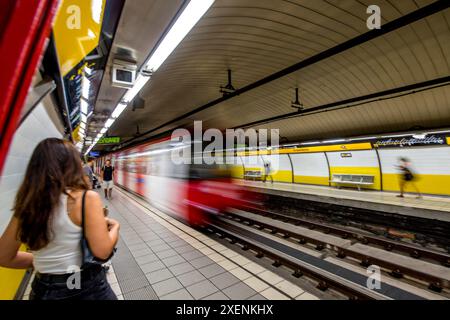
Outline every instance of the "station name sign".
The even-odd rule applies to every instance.
[[[382,139],[377,140],[373,142],[373,146],[377,148],[402,147],[424,146],[433,145],[446,145],[446,140],[445,136],[437,135],[430,135],[423,138],[405,137],[392,138]]]
[[[104,137],[100,139],[99,140],[97,143],[98,145],[102,145],[117,144],[121,142],[121,138],[119,137]]]

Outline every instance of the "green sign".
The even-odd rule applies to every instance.
[[[116,144],[120,143],[121,142],[121,138],[119,137],[104,137],[100,139],[99,140],[97,143],[99,145]]]

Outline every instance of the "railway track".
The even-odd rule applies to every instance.
[[[341,227],[309,220],[303,218],[295,217],[284,214],[249,206],[246,206],[245,209],[252,212],[277,220],[290,223],[297,226],[304,226],[312,230],[319,230],[324,233],[338,236],[344,239],[350,239],[366,245],[375,245],[380,247],[387,251],[395,251],[406,254],[416,259],[425,258],[443,265],[450,268],[450,255],[444,252],[440,252],[415,245],[392,240],[379,236],[370,235],[358,232]],[[285,236],[289,236],[288,232]]]
[[[258,230],[250,230],[251,227],[242,225],[237,222],[228,220],[223,218],[210,223],[207,228],[209,232],[223,239],[227,240],[232,244],[237,245],[244,250],[251,250],[259,258],[267,257],[272,260],[275,267],[283,266],[287,267],[293,271],[292,275],[297,278],[306,277],[316,283],[316,287],[322,291],[332,289],[344,295],[349,299],[366,300],[422,300],[427,299],[422,296],[392,285],[383,281],[380,287],[371,289],[367,286],[368,276],[354,271],[353,271],[317,257],[303,252],[291,246],[278,242],[273,235],[265,236],[263,232]]]
[[[397,244],[396,242],[378,237],[364,235],[341,228],[320,223],[307,221],[262,210],[253,208],[261,217],[242,212],[241,214],[234,212],[227,212],[228,218],[250,227],[265,231],[280,238],[298,243],[302,245],[313,245],[318,252],[326,248],[334,250],[338,258],[342,259],[349,257],[359,260],[360,264],[365,267],[376,265],[388,270],[391,276],[397,278],[407,277],[421,283],[427,283],[429,289],[435,292],[440,292],[445,288],[449,289],[448,273],[446,268],[429,265],[418,268],[414,260],[411,265],[411,258],[397,256],[393,258],[391,252],[394,248],[403,253],[408,253],[417,260],[421,257],[427,257],[439,262],[445,262],[448,257],[444,254],[405,244]],[[366,244],[375,244],[390,252],[385,254],[379,252],[369,253]],[[351,245],[356,241],[338,241],[335,236],[327,236],[331,234],[337,234],[342,239],[352,239],[364,244],[359,247]],[[308,229],[301,230],[300,224],[306,225]],[[273,223],[273,216],[279,219],[277,223]],[[322,235],[315,231],[308,230],[322,230]]]

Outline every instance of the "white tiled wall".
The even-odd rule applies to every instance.
[[[30,157],[36,145],[45,138],[52,137],[62,137],[62,133],[53,121],[54,117],[51,103],[49,99],[44,99],[32,112],[17,130],[13,139],[6,162],[0,177],[0,235],[2,234],[10,219],[12,212],[11,210],[17,190],[21,183]]]

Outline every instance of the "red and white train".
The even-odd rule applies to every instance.
[[[183,148],[187,148],[191,146],[173,142],[168,137],[157,141],[154,141],[101,157],[96,160],[96,168],[97,174],[107,159],[111,160],[114,167],[114,183],[119,186],[140,196],[152,204],[168,213],[177,217],[192,225],[203,225],[208,223],[213,215],[219,215],[230,207],[238,208],[250,201],[251,193],[247,192],[243,187],[233,183],[228,165],[222,164],[177,164],[172,158],[173,152],[179,152]]]

